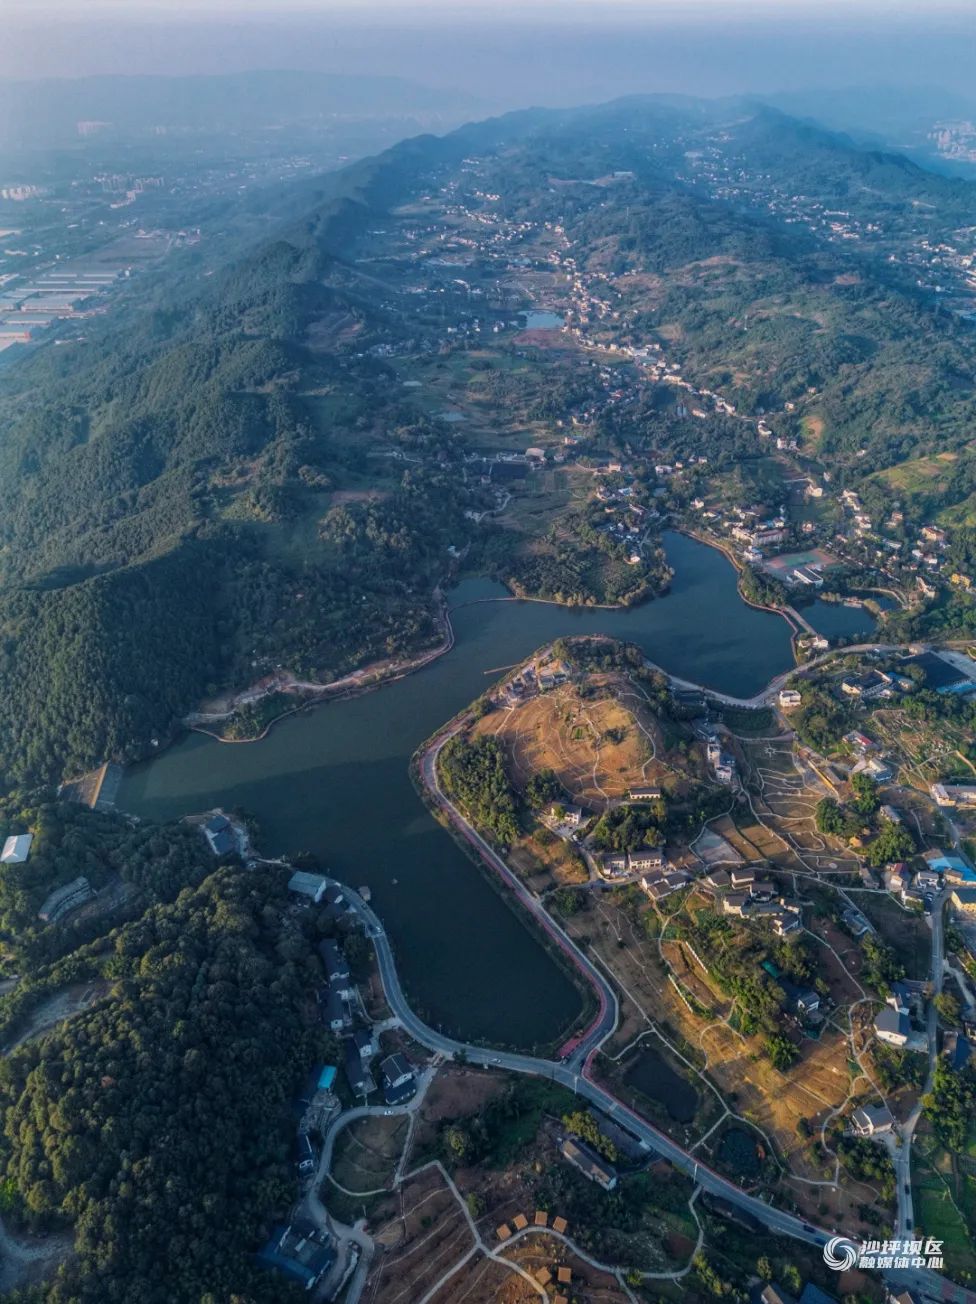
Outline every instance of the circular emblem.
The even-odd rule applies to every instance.
[[[847,1271],[853,1268],[857,1262],[859,1256],[857,1246],[849,1239],[839,1236],[834,1236],[825,1244],[823,1251],[823,1257],[827,1266],[838,1271]]]

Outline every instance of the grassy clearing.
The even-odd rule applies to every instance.
[[[913,1200],[917,1234],[933,1237],[944,1241],[945,1271],[955,1279],[969,1279],[976,1270],[976,1249],[971,1232],[960,1210],[964,1206],[952,1188],[957,1184],[953,1177],[950,1157],[943,1151],[935,1151],[923,1162],[916,1158],[913,1176]],[[972,1178],[963,1178],[960,1183],[965,1187],[973,1188]],[[972,1204],[972,1192],[968,1191],[969,1203]]]
[[[858,895],[858,906],[871,922],[875,924],[882,936],[891,946],[900,961],[904,964],[909,978],[926,978],[929,969],[931,954],[931,935],[922,917],[904,909],[890,897],[885,895],[863,893]]]
[[[357,1120],[342,1132],[337,1140],[331,1174],[337,1184],[355,1195],[361,1195],[389,1187],[392,1182],[408,1127],[408,1119],[403,1115],[392,1117],[370,1117]]]

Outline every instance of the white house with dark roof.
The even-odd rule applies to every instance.
[[[907,1045],[911,1031],[909,1019],[906,1014],[886,1005],[879,1013],[875,1020],[874,1027],[878,1039],[897,1048],[902,1048]]]

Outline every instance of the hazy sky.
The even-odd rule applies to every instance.
[[[397,75],[435,86],[464,88],[489,104],[575,103],[638,90],[716,94],[858,84],[929,85],[972,94],[976,64],[976,0],[654,0],[497,0],[491,4],[447,0],[148,0],[1,0],[0,76],[77,76],[98,73],[202,73],[269,68]]]

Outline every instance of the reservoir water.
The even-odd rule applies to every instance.
[[[454,650],[420,671],[376,691],[284,719],[261,743],[230,745],[193,733],[160,756],[127,771],[118,794],[118,809],[160,821],[212,808],[243,808],[258,821],[257,846],[269,857],[309,851],[337,877],[353,886],[367,884],[391,937],[406,990],[418,1012],[441,1028],[499,1044],[527,1047],[557,1039],[579,1017],[580,998],[571,981],[479,869],[431,817],[412,786],[407,763],[418,745],[499,677],[499,672],[561,634],[605,633],[635,642],[658,664],[677,675],[738,696],[751,696],[792,663],[788,623],[778,615],[746,606],[737,594],[735,571],[721,552],[680,534],[668,533],[664,541],[675,576],[669,596],[628,610],[570,609],[547,603],[483,600],[505,595],[503,587],[486,580],[465,581],[451,593]]]
[[[532,330],[549,329],[561,329],[565,322],[564,315],[546,310],[537,309],[528,311],[524,314],[526,321],[526,329]]]

